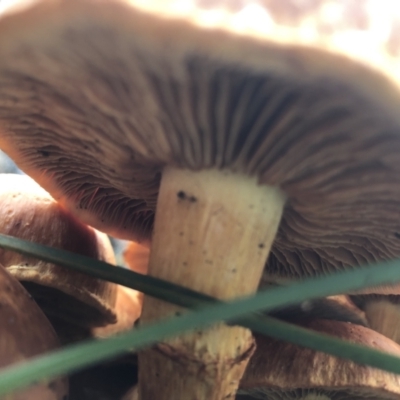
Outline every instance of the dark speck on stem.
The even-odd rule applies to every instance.
[[[197,202],[197,198],[195,196],[191,196],[187,195],[184,191],[178,191],[177,194],[178,199],[183,200],[187,200],[192,203]]]

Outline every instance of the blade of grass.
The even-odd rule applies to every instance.
[[[191,308],[215,300],[211,297],[168,282],[132,271],[121,267],[117,267],[101,261],[74,253],[42,245],[10,236],[0,234],[0,247],[20,253],[29,256],[33,256],[46,261],[90,275],[94,277],[135,289],[148,295],[185,307]]]
[[[262,310],[266,293],[261,293],[253,297],[209,306],[179,317],[174,317],[155,324],[140,328],[134,330],[116,337],[99,341],[93,341],[72,346],[60,351],[38,357],[23,365],[9,367],[0,374],[0,396],[45,379],[48,380],[57,376],[69,373],[123,353],[128,350],[138,350],[185,331],[208,326],[223,319],[227,321],[240,318],[251,312]],[[358,363],[370,365],[388,371],[400,374],[400,358],[365,347],[347,342],[321,334],[268,317],[263,317],[264,334],[318,350],[322,348],[329,349],[329,353],[344,358],[350,359]]]
[[[140,291],[150,296],[185,307],[194,308],[217,300],[211,297],[151,276],[136,273],[120,267],[116,267],[101,261],[62,250],[19,239],[14,237],[0,234],[0,247],[45,260],[69,268]],[[400,280],[400,259],[331,274],[327,276],[311,278],[283,287],[270,288],[266,295],[265,311],[292,305],[306,300],[355,291],[363,288],[395,283]]]

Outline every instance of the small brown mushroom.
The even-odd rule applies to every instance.
[[[240,385],[238,400],[242,399],[295,400],[329,400],[344,399],[359,400],[363,399],[374,400],[392,400],[400,398],[400,376],[365,366],[359,365],[347,360],[337,358],[323,353],[293,345],[282,341],[264,337],[256,336],[257,349],[248,366]],[[323,320],[315,320],[302,325],[310,329],[394,355],[400,356],[400,346],[384,336],[368,328],[343,322]]]
[[[352,296],[353,301],[362,309],[364,310],[369,327],[400,344],[400,293],[393,289],[390,291],[394,294],[376,294],[372,293],[370,294],[356,295]]]
[[[72,270],[6,250],[0,248],[0,261],[14,277],[21,281],[54,325],[63,342],[75,340],[86,335],[85,331],[94,326],[100,326],[115,322],[116,318],[114,309],[116,293],[116,285]],[[50,195],[28,176],[9,174],[0,174],[0,232],[9,235],[109,262],[114,264],[114,254],[107,236],[81,223],[55,201]]]
[[[38,306],[21,284],[6,271],[4,267],[0,264],[0,369],[15,363],[20,363],[30,358],[55,349],[59,346],[59,341],[52,326]],[[68,396],[68,384],[66,379],[60,378],[48,383],[39,383],[23,390],[18,391],[6,397],[7,400],[66,400]]]
[[[148,246],[134,242],[129,242],[123,254],[125,265],[130,269],[138,273],[147,274],[150,254],[150,250]]]
[[[334,45],[335,27],[323,37],[318,32],[305,40],[300,17],[293,19],[293,26],[281,26],[282,6],[275,17],[271,6],[268,29],[241,29],[240,15],[224,17],[216,22],[198,9],[187,15],[172,12],[162,1],[37,0],[34,6],[0,19],[0,145],[26,173],[30,174],[58,200],[82,220],[117,237],[133,240],[152,240],[149,274],[224,300],[255,292],[273,242],[268,268],[271,275],[299,276],[298,265],[303,265],[302,276],[310,276],[400,256],[398,199],[400,195],[400,145],[399,86],[386,64],[379,73],[373,60],[357,59],[357,53]],[[231,398],[255,346],[249,330],[219,324],[208,330],[186,334],[140,354],[140,390],[143,400],[199,397],[211,400]],[[144,301],[142,320],[148,322],[177,313],[178,307],[149,298]]]
[[[95,337],[102,338],[131,329],[139,318],[141,314],[143,301],[143,293],[137,291],[123,286],[118,285],[117,292],[117,296],[115,310],[117,317],[117,323],[93,329],[93,333]],[[130,269],[135,272],[143,274],[147,273],[149,258],[149,248],[134,242],[129,242],[123,254],[125,264]]]

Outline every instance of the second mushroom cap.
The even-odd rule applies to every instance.
[[[83,224],[60,206],[50,195],[28,176],[9,174],[0,174],[0,233],[12,236],[109,262],[115,262],[112,248],[107,236]],[[114,309],[116,294],[116,285],[72,270],[6,250],[0,248],[0,261],[12,275],[21,281],[56,326],[70,324],[86,328],[105,325],[116,321]]]

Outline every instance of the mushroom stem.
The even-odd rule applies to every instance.
[[[394,304],[387,300],[377,300],[368,302],[365,307],[365,314],[370,328],[378,332],[396,342],[400,344],[400,305]]]
[[[200,172],[165,168],[159,193],[149,266],[149,274],[187,287],[221,299],[229,299],[250,294],[257,290],[261,275],[279,224],[285,200],[278,188],[258,185],[257,179],[223,170],[204,170]],[[241,327],[230,327],[220,324],[207,330],[196,331],[157,345],[155,349],[143,352],[139,357],[139,391],[141,400],[169,400],[208,399],[206,400],[234,399],[239,382],[254,348],[251,332]],[[151,298],[145,298],[142,321],[147,322],[179,313],[180,308]]]

